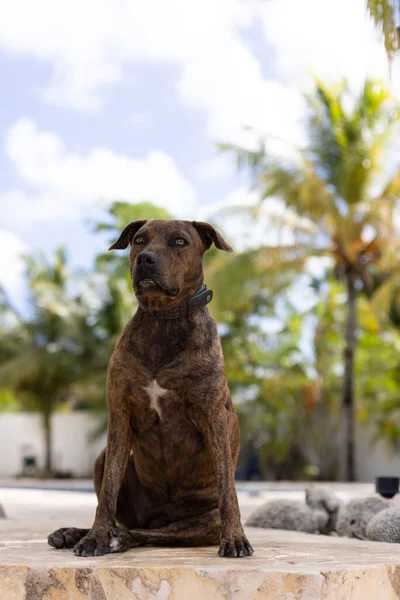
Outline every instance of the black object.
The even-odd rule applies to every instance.
[[[385,498],[393,498],[399,491],[400,477],[391,477],[381,476],[376,478],[376,492]]]
[[[246,463],[243,467],[237,470],[236,475],[236,480],[253,481],[257,481],[262,479],[260,467],[260,463],[257,454],[251,453],[247,458]]]

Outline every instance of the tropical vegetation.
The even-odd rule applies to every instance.
[[[254,187],[260,197],[258,212],[252,209],[254,214],[262,214],[260,209],[277,200],[285,207],[282,216],[287,226],[287,212],[292,214],[293,247],[296,251],[296,260],[305,263],[310,258],[330,257],[335,278],[342,283],[347,305],[347,315],[343,336],[345,341],[343,361],[341,442],[340,447],[340,475],[342,479],[354,479],[354,388],[355,352],[357,345],[358,299],[361,293],[370,298],[375,296],[375,306],[382,308],[383,298],[393,311],[399,282],[400,241],[397,214],[400,191],[400,168],[393,156],[393,144],[399,131],[400,114],[398,105],[381,82],[367,80],[359,97],[352,95],[345,81],[329,87],[316,78],[314,93],[307,95],[308,109],[307,133],[309,141],[307,147],[281,157],[269,150],[268,140],[263,140],[256,151],[223,144],[221,149],[235,153],[239,168],[250,168]],[[274,256],[279,253],[282,267],[289,266],[291,261],[287,247],[270,248]],[[268,247],[268,241],[263,241],[264,253]]]
[[[330,87],[317,79],[313,93],[308,96],[307,146],[279,154],[267,138],[254,150],[227,145],[221,147],[235,155],[240,168],[246,169],[259,200],[254,206],[240,208],[245,219],[254,219],[257,233],[246,247],[234,253],[222,253],[212,248],[205,258],[205,279],[215,293],[210,309],[217,322],[226,359],[227,375],[242,425],[242,467],[250,455],[257,454],[260,478],[354,479],[355,472],[355,420],[392,446],[400,441],[400,244],[398,210],[400,175],[393,144],[400,124],[399,108],[382,83],[367,80],[359,96],[352,95],[345,81]],[[116,200],[99,223],[91,224],[95,234],[103,237],[105,249],[85,272],[70,270],[65,249],[58,248],[51,257],[39,252],[25,258],[29,302],[23,311],[17,310],[3,288],[0,292],[0,410],[35,410],[41,414],[46,447],[45,474],[53,472],[51,416],[58,410],[92,409],[100,412],[99,432],[105,429],[105,379],[108,360],[120,332],[135,309],[126,253],[109,253],[105,251],[128,221],[144,218],[169,218],[174,216],[150,203],[132,204]]]

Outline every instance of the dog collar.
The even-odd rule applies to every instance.
[[[213,293],[203,282],[203,284],[199,291],[194,295],[188,298],[180,305],[171,309],[155,311],[148,311],[148,314],[157,320],[171,320],[186,317],[193,312],[207,305],[213,299]]]

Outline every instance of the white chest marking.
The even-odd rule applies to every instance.
[[[161,419],[162,415],[161,407],[158,400],[167,394],[168,390],[161,388],[155,379],[148,385],[143,388],[148,394],[150,398],[150,407],[156,411]]]

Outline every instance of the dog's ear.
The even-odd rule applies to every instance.
[[[109,247],[109,250],[120,249],[126,249],[131,242],[133,237],[138,230],[148,221],[146,220],[138,220],[128,224],[124,229],[117,240]]]
[[[198,233],[205,246],[206,250],[208,250],[213,242],[218,249],[223,250],[230,252],[233,251],[232,247],[228,244],[220,234],[216,231],[214,227],[207,223],[203,222],[192,221],[192,225]]]

